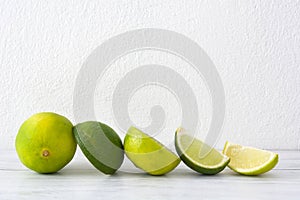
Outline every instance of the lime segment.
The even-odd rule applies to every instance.
[[[251,147],[247,147],[232,143],[226,142],[223,152],[223,153],[227,155],[231,160],[228,166],[234,171],[240,174],[247,175],[257,175],[265,173],[269,171],[275,167],[278,162],[278,154],[268,151],[255,148]]]
[[[186,165],[195,171],[200,173],[205,174],[211,175],[216,174],[222,171],[228,164],[230,159],[208,145],[197,139],[188,134],[187,134],[186,130],[182,128],[177,128],[175,135],[175,145],[177,153]]]

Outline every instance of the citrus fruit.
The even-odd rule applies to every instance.
[[[58,171],[70,162],[73,157],[75,153],[77,144],[76,143],[72,130],[73,125],[68,119],[60,115],[53,113],[48,112],[44,112],[33,115],[22,124],[16,137],[15,144],[16,150],[19,158],[24,165],[30,169],[35,171],[39,173],[53,173]]]
[[[84,122],[76,125],[73,130],[77,142],[83,153],[91,163],[94,167],[105,174],[114,174],[120,167],[123,162],[124,158],[124,152],[122,142],[120,138],[116,132],[111,128],[105,124],[99,122],[93,121],[87,121],[89,122]]]
[[[177,128],[175,135],[175,144],[176,150],[178,154],[184,163],[189,167],[195,171],[204,174],[211,175],[216,174],[222,171],[226,167],[230,160],[227,156],[225,156],[213,148],[199,140],[187,134],[186,130],[182,128]]]
[[[247,175],[257,175],[262,174],[269,171],[275,167],[278,162],[278,154],[268,151],[255,148],[242,146],[237,144],[226,142],[223,152],[225,154],[231,159],[229,164],[228,166],[234,171],[240,174]]]
[[[152,175],[162,175],[167,173],[173,170],[180,162],[179,157],[162,144],[153,138],[134,127],[130,127],[124,139],[124,146],[125,152],[128,158],[132,161],[135,166]]]

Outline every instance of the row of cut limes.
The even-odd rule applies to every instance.
[[[19,157],[22,163],[29,168],[40,173],[54,173],[61,169],[71,161],[75,153],[77,144],[87,158],[97,169],[106,174],[113,174],[119,169],[123,162],[125,153],[135,166],[152,175],[163,175],[175,169],[181,160],[190,168],[202,174],[216,174],[220,172],[228,165],[231,169],[240,174],[249,175],[258,175],[266,172],[274,168],[278,161],[278,154],[268,151],[249,147],[245,147],[236,144],[226,143],[222,153],[190,135],[182,128],[178,128],[175,133],[175,146],[178,156],[171,151],[158,141],[135,127],[130,127],[124,139],[124,145],[116,132],[108,126],[99,122],[91,121],[80,123],[73,127],[72,123],[66,118],[60,115],[53,113],[39,113],[34,115],[24,122],[21,127],[16,138],[16,149]]]

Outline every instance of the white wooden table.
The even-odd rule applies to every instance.
[[[164,176],[149,176],[135,169],[128,160],[123,164],[121,169],[116,175],[110,176],[104,175],[92,167],[82,155],[78,149],[77,153],[72,162],[66,167],[58,173],[50,175],[44,175],[38,174],[27,169],[20,163],[14,150],[9,151],[5,150],[0,150],[0,200],[13,199],[90,199],[188,199],[273,199],[300,199],[300,151],[277,151],[280,157],[279,164],[270,173],[255,177],[250,177],[238,175],[228,169],[226,169],[218,175],[210,176],[206,176],[198,174],[190,170],[182,163],[172,172]]]

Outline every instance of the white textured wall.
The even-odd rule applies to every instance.
[[[73,93],[76,76],[86,58],[99,44],[113,36],[132,29],[152,27],[166,29],[182,33],[198,43],[207,53],[216,65],[225,86],[227,110],[223,133],[219,141],[220,148],[226,140],[264,148],[297,149],[300,138],[300,2],[295,0],[289,1],[207,1],[176,1],[170,0],[120,1],[92,1],[88,0],[66,1],[0,0],[0,127],[0,148],[13,148],[15,136],[22,121],[34,113],[42,111],[52,111],[60,113],[73,120]],[[98,95],[100,103],[96,106],[103,110],[98,119],[115,126],[109,111],[105,111],[107,102]],[[129,106],[131,113],[143,113],[143,108],[138,106]],[[111,88],[102,87],[102,94],[111,93]],[[113,71],[109,74],[118,78],[117,73]],[[132,61],[124,59],[127,65]],[[160,91],[152,90],[153,94]],[[139,114],[133,115],[133,119]],[[174,118],[178,117],[173,113]],[[109,79],[113,81],[113,76]]]

